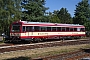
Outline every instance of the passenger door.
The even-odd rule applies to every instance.
[[[26,29],[28,36],[28,38],[32,38],[31,37],[33,33],[33,26],[27,26]]]

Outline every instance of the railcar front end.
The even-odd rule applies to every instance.
[[[21,29],[22,23],[18,22],[14,22],[16,23],[12,23],[10,27],[10,40],[8,41],[20,41],[21,39]]]

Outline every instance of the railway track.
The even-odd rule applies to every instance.
[[[12,45],[14,44],[0,44],[0,54],[1,54],[13,51],[22,50],[30,49],[41,48],[49,47],[58,46],[62,46],[73,45],[86,44],[90,44],[90,40],[89,39],[85,40],[87,39],[82,39],[80,40],[72,40],[68,41],[70,40],[63,41],[59,41],[47,42],[39,43],[25,44],[18,44]],[[62,54],[54,56],[44,57],[33,59],[34,60],[74,60],[82,58],[86,56],[89,56],[90,58],[90,53],[88,53],[83,50],[78,50],[80,51],[71,52],[66,54]]]
[[[50,47],[57,46],[61,46],[74,45],[85,44],[89,44],[90,42],[90,40],[86,40],[82,39],[84,40],[79,40],[75,41],[77,40],[67,41],[62,41],[64,42],[58,41],[49,42],[39,43],[27,44],[23,44],[17,45],[19,44],[14,45],[10,44],[6,44],[0,45],[0,53],[8,52],[12,51],[23,50],[30,49],[41,48]]]
[[[19,45],[29,45],[42,44],[51,43],[64,42],[71,42],[80,41],[84,41],[88,40],[89,42],[89,39],[78,39],[76,40],[62,40],[64,41],[61,40],[53,41],[41,42],[37,43],[33,43],[27,44],[28,43],[24,44],[23,42],[21,43],[8,43],[0,44],[0,47],[6,46],[10,46]]]

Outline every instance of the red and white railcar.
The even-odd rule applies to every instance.
[[[42,39],[40,40],[47,39],[53,39],[58,38],[58,39],[62,38],[66,38],[75,37],[73,38],[85,36],[85,27],[82,25],[80,25],[76,24],[78,25],[72,24],[66,24],[52,23],[37,22],[20,21],[15,21],[17,22],[13,22],[11,25],[10,32],[10,39],[13,40],[24,40],[33,41],[38,40]]]

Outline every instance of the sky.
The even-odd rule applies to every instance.
[[[74,14],[75,11],[74,10],[76,9],[76,5],[83,0],[46,0],[45,4],[46,2],[45,7],[49,7],[50,8],[46,11],[49,12],[49,11],[52,12],[55,10],[60,10],[63,6],[63,8],[67,8],[68,12],[70,13],[73,18]],[[89,0],[89,2],[90,2],[90,1]]]

